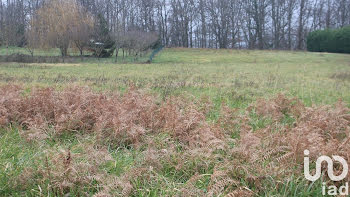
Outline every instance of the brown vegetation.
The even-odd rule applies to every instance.
[[[51,188],[58,193],[65,194],[72,188],[89,187],[97,187],[96,196],[108,196],[113,192],[122,196],[131,195],[138,191],[134,184],[135,180],[147,181],[156,177],[164,170],[174,170],[183,173],[184,184],[180,185],[179,195],[188,196],[205,195],[203,191],[196,188],[196,182],[210,176],[207,196],[225,195],[230,196],[254,196],[268,187],[263,182],[272,177],[277,187],[291,175],[302,176],[303,152],[306,149],[310,150],[310,159],[315,161],[318,155],[341,155],[349,162],[350,136],[350,110],[340,101],[333,106],[320,106],[306,107],[297,99],[290,99],[281,95],[269,100],[261,99],[249,107],[245,114],[240,114],[226,106],[222,107],[221,117],[214,123],[207,123],[206,118],[209,109],[181,98],[170,98],[164,102],[154,96],[146,94],[132,88],[123,94],[107,93],[96,93],[86,88],[74,87],[59,91],[49,88],[34,88],[28,93],[18,86],[9,85],[0,88],[0,125],[5,126],[11,124],[20,126],[24,137],[30,141],[41,139],[58,136],[63,133],[93,135],[98,139],[96,146],[86,145],[81,155],[76,155],[67,150],[59,153],[48,151],[43,165],[37,169],[28,169],[28,177],[39,177],[37,181],[42,182],[48,181]],[[126,146],[141,147],[144,159],[118,177],[100,170],[99,166],[113,158],[103,146],[108,143],[116,147]],[[254,114],[264,120],[271,120],[267,124],[254,130],[251,123]],[[168,132],[169,136],[158,141],[157,135]],[[92,180],[99,182],[99,187],[91,185]],[[239,133],[238,138],[232,139],[233,133]],[[203,175],[203,171],[212,173]],[[242,186],[242,180],[248,184]],[[336,164],[336,170],[341,170]]]
[[[169,131],[172,135],[188,145],[199,146],[203,146],[211,140],[216,140],[223,136],[213,130],[216,130],[205,122],[205,114],[198,111],[194,105],[186,105],[179,100],[170,100],[166,103],[162,105],[158,103],[156,98],[147,94],[143,94],[138,91],[131,89],[123,95],[103,93],[95,93],[87,88],[75,87],[69,88],[61,92],[57,92],[51,88],[41,89],[33,89],[29,96],[23,96],[23,91],[19,86],[3,86],[0,91],[3,96],[1,100],[2,124],[16,123],[26,130],[39,134],[48,128],[54,128],[56,134],[58,135],[64,132],[79,132],[90,133],[94,132],[105,139],[116,140],[120,143],[130,143],[134,144],[140,141],[142,136],[149,133],[164,131]]]

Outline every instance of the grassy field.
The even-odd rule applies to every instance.
[[[138,87],[151,90],[166,96],[175,94],[190,94],[198,97],[206,95],[220,103],[223,99],[236,107],[243,107],[260,97],[269,97],[281,92],[287,95],[297,97],[307,104],[327,104],[334,103],[339,98],[350,101],[350,56],[338,54],[294,52],[282,51],[240,51],[236,50],[180,49],[167,49],[156,57],[153,64],[107,64],[99,65],[95,63],[69,64],[39,64],[3,63],[0,67],[0,83],[5,84],[10,82],[19,83],[29,87],[37,85],[42,86],[64,86],[73,84],[86,85],[101,90],[109,90],[124,89],[132,83]]]
[[[152,64],[81,63],[77,64],[44,64],[0,63],[0,85],[6,88],[1,88],[0,105],[0,146],[0,196],[109,196],[226,196],[320,196],[322,182],[308,183],[303,177],[299,160],[301,148],[293,144],[303,144],[311,150],[317,150],[315,144],[298,141],[296,135],[307,136],[321,131],[327,134],[327,139],[335,133],[344,136],[335,144],[340,144],[348,139],[350,123],[335,117],[348,117],[350,102],[350,55],[338,54],[279,51],[222,50],[177,48],[164,50],[156,56]],[[327,151],[339,145],[327,144],[324,148],[317,149]],[[65,89],[73,87],[90,87],[92,91],[79,88],[71,90]],[[325,106],[335,104],[340,98],[345,105]],[[91,120],[95,121],[92,127],[83,124]],[[278,151],[287,146],[292,147],[290,151]],[[47,92],[39,90],[45,87],[54,87]],[[9,84],[16,84],[22,88],[7,87]],[[268,164],[280,165],[277,170]],[[72,103],[67,109],[62,103]],[[282,173],[268,172],[282,169]],[[111,134],[111,130],[124,133]],[[323,122],[331,126],[319,126]],[[262,164],[255,161],[264,158]]]

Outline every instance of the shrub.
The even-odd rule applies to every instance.
[[[335,37],[335,44],[337,47],[337,51],[335,52],[344,53],[350,53],[350,26],[343,28],[337,31],[336,30]]]
[[[350,26],[339,29],[333,30],[328,29],[324,30],[320,30],[314,31],[310,33],[309,34],[307,38],[307,49],[308,51],[317,52],[324,52],[345,53],[350,53]]]

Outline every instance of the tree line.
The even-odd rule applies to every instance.
[[[95,18],[101,18],[105,19],[105,25],[111,36],[117,43],[116,47],[130,45],[142,48],[140,42],[145,41],[142,37],[148,33],[155,32],[160,38],[161,43],[165,46],[171,47],[216,48],[278,49],[296,49],[301,50],[306,48],[306,38],[309,32],[321,29],[329,29],[343,27],[350,24],[350,0],[77,0],[78,4],[82,6],[82,10]],[[22,46],[26,44],[25,33],[31,26],[30,22],[35,15],[50,0],[1,0],[0,7],[0,40],[1,44]],[[74,34],[83,35],[85,30]],[[121,35],[130,37],[121,38]],[[129,39],[129,43],[124,41]]]

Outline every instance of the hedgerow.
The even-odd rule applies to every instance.
[[[350,53],[350,26],[342,28],[331,30],[332,29],[320,30],[314,31],[310,33],[309,34],[307,38],[307,49],[308,51],[317,52],[324,52],[345,53]]]

